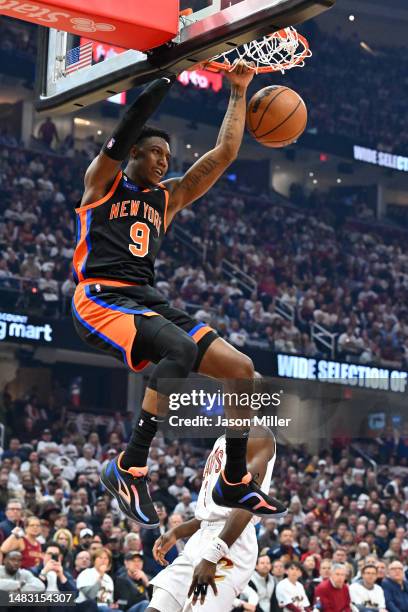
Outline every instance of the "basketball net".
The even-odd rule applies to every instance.
[[[217,55],[202,64],[205,69],[216,72],[223,71],[232,71],[235,65],[239,60],[243,60],[248,67],[254,70],[256,74],[281,71],[282,73],[295,67],[304,67],[306,58],[312,55],[307,39],[303,36],[293,27],[288,27],[266,36],[261,39],[255,40]]]

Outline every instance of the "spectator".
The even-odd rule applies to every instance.
[[[275,583],[277,583],[284,579],[285,575],[285,567],[283,561],[280,559],[276,559],[276,560],[272,562],[272,576],[274,577]]]
[[[306,594],[310,602],[314,601],[314,591],[316,583],[315,582],[317,576],[316,561],[315,556],[308,556],[303,562],[302,566],[303,574],[302,583],[305,589]]]
[[[108,512],[108,505],[105,497],[100,496],[96,499],[93,510],[93,515],[90,517],[89,522],[94,530],[97,531],[100,527],[105,517]]]
[[[257,560],[255,571],[251,578],[249,585],[257,593],[259,600],[258,605],[262,612],[271,612],[271,601],[275,586],[274,580],[270,573],[272,568],[272,564],[268,555],[260,555]]]
[[[112,575],[116,575],[119,569],[123,566],[124,560],[124,555],[122,551],[122,538],[118,535],[112,534],[106,543],[106,547],[110,550],[111,554],[111,571]]]
[[[360,612],[371,612],[376,611],[383,612],[387,612],[386,607],[383,589],[376,583],[378,575],[377,568],[374,564],[364,566],[361,573],[362,577],[362,582],[355,582],[349,586],[351,602]]]
[[[235,606],[231,612],[257,612],[259,599],[257,594],[248,584],[235,600],[234,599],[233,605]]]
[[[5,513],[7,518],[0,523],[0,543],[9,537],[13,529],[22,525],[22,510],[23,510],[21,502],[17,498],[12,498],[8,500]]]
[[[78,473],[82,473],[87,475],[94,474],[99,474],[101,469],[101,465],[97,460],[93,458],[95,451],[95,447],[90,444],[85,444],[83,448],[83,457],[80,457],[77,461],[76,466]]]
[[[343,547],[338,547],[334,552],[332,556],[332,561],[333,563],[342,564],[346,564],[347,562],[347,552],[345,548]],[[367,553],[368,555],[368,551],[364,551]]]
[[[113,517],[111,513],[107,514],[109,515],[106,515],[102,522],[100,529],[100,533],[102,540],[103,543],[105,544],[113,534]]]
[[[326,580],[330,578],[331,571],[332,567],[332,561],[329,559],[323,559],[320,564],[319,572],[319,576],[316,578],[314,580],[315,585],[319,584],[324,580]]]
[[[5,593],[18,591],[21,592],[41,592],[45,590],[44,584],[29,571],[21,568],[22,556],[21,552],[14,549],[13,551],[6,553],[4,559],[4,564],[0,566],[0,592]]]
[[[91,565],[91,557],[90,553],[86,550],[80,550],[76,555],[74,561],[74,568],[72,574],[75,580],[81,572],[81,571],[90,567]]]
[[[185,485],[185,476],[181,473],[177,473],[174,484],[169,487],[169,493],[178,499],[179,503],[184,495],[190,495],[190,491],[188,489]]]
[[[47,149],[51,149],[54,139],[59,142],[58,132],[54,123],[49,116],[45,121],[40,125],[38,134],[42,142]]]
[[[393,560],[397,560],[401,558],[402,554],[401,545],[401,541],[396,538],[394,538],[390,541],[388,550],[384,553],[383,558],[390,561]]]
[[[63,558],[62,550],[59,545],[53,542],[50,542],[46,545],[42,563],[32,571],[43,583],[47,592],[57,592],[61,593],[68,592],[76,593],[76,589],[75,582],[69,572],[64,569],[62,564]]]
[[[302,612],[310,609],[310,603],[308,599],[303,586],[299,580],[302,574],[302,569],[300,564],[295,561],[290,561],[285,566],[287,577],[277,584],[276,589],[276,598],[280,608],[282,608],[284,612]]]
[[[102,547],[94,553],[92,558],[93,564],[92,568],[85,569],[78,575],[77,582],[77,586],[79,593],[76,603],[80,604],[89,600],[95,600],[97,604],[99,612],[113,612],[113,610],[119,612],[119,608],[114,606],[114,585],[112,579],[108,573],[111,566],[111,554],[108,549]]]
[[[377,581],[376,581],[379,586],[382,586],[382,582],[385,578],[387,574],[387,566],[385,562],[377,559],[376,563],[377,571]]]
[[[168,524],[168,529],[174,529],[179,526],[184,522],[183,519],[182,515],[175,513],[174,513],[169,517]],[[175,545],[179,554],[183,551],[185,544],[184,540],[178,540]]]
[[[31,569],[36,567],[40,564],[42,555],[41,552],[41,546],[37,538],[40,534],[41,530],[41,526],[40,519],[34,516],[25,519],[25,531],[19,527],[15,527],[12,531],[10,535],[3,543],[0,550],[4,554],[17,550],[22,552],[21,569]]]
[[[38,443],[37,448],[37,452],[40,457],[46,458],[48,463],[54,463],[58,459],[59,455],[59,450],[58,445],[52,438],[52,433],[50,429],[47,428],[42,431],[41,438],[42,438]]]
[[[379,524],[376,529],[375,534],[376,536],[375,541],[375,545],[381,557],[382,557],[388,548],[389,542],[389,538],[387,526],[383,524]]]
[[[386,607],[389,612],[401,612],[404,610],[408,610],[408,581],[404,577],[404,567],[400,561],[394,561],[388,566],[389,576],[382,581],[382,587],[384,592]]]
[[[124,545],[124,549],[125,553],[128,552],[140,552],[142,547],[140,536],[138,533],[130,532],[125,536]],[[171,525],[172,529],[175,525]]]
[[[279,540],[279,546],[273,549],[269,549],[267,553],[272,561],[277,559],[281,559],[285,563],[292,560],[299,561],[301,555],[301,551],[299,549],[294,543],[294,535],[292,529],[288,528],[284,528],[280,533]]]
[[[17,438],[12,437],[9,442],[9,446],[8,450],[4,451],[2,454],[1,458],[3,461],[8,458],[15,459],[13,458],[18,457],[22,458],[22,453],[20,440]]]
[[[63,556],[63,563],[64,567],[69,567],[72,562],[73,540],[71,532],[67,529],[63,528],[59,528],[55,533],[52,539],[59,545],[62,550]]]
[[[103,545],[101,537],[97,535],[95,535],[92,539],[92,541],[89,547],[89,551],[91,555],[91,556],[98,550],[103,547]]]
[[[127,612],[143,612],[148,607],[147,590],[149,580],[143,570],[143,556],[141,552],[130,552],[125,554],[125,571],[118,576],[115,580],[115,585],[114,595],[116,600],[123,610]]]
[[[197,503],[192,501],[191,493],[188,490],[187,493],[183,493],[181,496],[181,500],[174,509],[174,513],[179,514],[183,517],[183,520],[190,520],[194,515],[196,504]]]
[[[94,536],[94,532],[90,528],[86,527],[82,529],[81,529],[79,533],[79,536],[77,550],[89,550],[90,547]]]
[[[352,612],[349,588],[346,583],[347,569],[345,565],[341,564],[333,564],[329,579],[323,581],[315,588],[315,604],[324,612]]]
[[[261,533],[258,541],[260,552],[265,548],[272,548],[276,547],[277,543],[277,534],[276,527],[277,525],[275,520],[271,518],[268,518],[264,520],[262,535]]]
[[[58,448],[60,456],[66,456],[72,460],[76,460],[78,456],[78,451],[76,447],[72,442],[72,439],[69,433],[62,432],[61,443]]]

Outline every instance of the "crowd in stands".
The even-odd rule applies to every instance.
[[[100,487],[99,476],[102,466],[122,450],[131,433],[131,422],[117,411],[103,428],[97,420],[66,419],[61,411],[50,411],[31,395],[15,401],[6,390],[2,398],[7,434],[5,448],[0,450],[0,591],[73,593],[79,610],[107,612],[112,609],[141,612],[147,607],[151,591],[148,581],[162,569],[152,556],[152,545],[159,535],[193,516],[209,449],[184,440],[167,441],[160,435],[155,439],[149,458],[150,490],[160,518],[160,529],[145,530],[122,515],[116,502]],[[255,572],[237,604],[237,610],[260,612],[319,610],[326,612],[351,612],[350,601],[357,607],[352,610],[400,612],[408,609],[408,582],[405,577],[408,565],[408,489],[406,435],[396,437],[385,430],[371,445],[371,455],[377,462],[377,470],[352,451],[349,445],[334,442],[315,456],[305,448],[280,447],[271,485],[271,494],[283,500],[289,507],[289,514],[281,520],[263,519],[257,529],[259,556]],[[170,562],[182,551],[184,542],[180,541],[167,554]],[[294,592],[300,598],[293,608]]]
[[[400,55],[400,47],[378,48],[376,44],[372,45],[374,52],[365,50],[360,43],[360,38],[329,34],[319,31],[314,31],[310,39],[313,56],[307,63],[307,68],[289,71],[285,76],[285,83],[303,95],[310,111],[309,128],[317,133],[344,136],[377,148],[402,154],[408,150],[408,123],[401,96],[407,93],[408,86],[404,77],[408,68],[408,60],[404,57],[401,61],[395,61],[395,57]]]
[[[404,154],[408,147],[408,122],[405,110],[405,100],[408,94],[405,76],[408,69],[408,60],[398,47],[378,48],[374,45],[371,51],[361,46],[359,37],[348,37],[345,33],[329,34],[307,25],[299,30],[309,35],[313,56],[308,60],[306,69],[288,71],[284,76],[285,84],[296,89],[305,99],[309,112],[308,129],[315,133],[345,136],[377,148]],[[190,113],[202,108],[208,118],[212,116],[218,122],[217,110],[222,113],[228,93],[227,87],[217,95],[191,87],[186,88],[177,83],[169,97],[179,103],[172,107],[184,116],[185,108]],[[35,57],[35,27],[15,20],[2,18],[0,47],[26,52],[28,57]],[[271,76],[257,76],[258,89],[271,83]],[[198,7],[206,6],[206,2],[199,2]]]
[[[295,69],[286,72],[284,76],[257,75],[254,85],[254,91],[273,84],[281,83],[298,91],[308,106],[308,131],[315,134],[345,137],[369,146],[404,155],[408,148],[408,122],[405,111],[404,96],[408,93],[405,75],[408,69],[408,60],[398,48],[375,49],[376,53],[369,53],[361,47],[359,38],[349,38],[344,35],[339,36],[313,30],[309,39],[314,56],[306,61],[307,66],[303,69]],[[220,116],[224,109],[229,92],[226,86],[217,95],[192,87],[177,86],[171,91],[170,98],[177,100],[180,109],[191,108],[204,109],[208,116]],[[199,120],[198,110],[193,120]],[[307,33],[305,29],[300,26],[300,32]]]
[[[195,312],[196,317],[214,326],[222,336],[239,346],[251,343],[278,351],[316,356],[327,350],[313,341],[309,324],[316,322],[337,338],[337,356],[352,361],[384,364],[393,367],[406,367],[408,358],[408,320],[407,315],[408,253],[399,235],[382,236],[382,229],[354,227],[344,219],[338,219],[334,208],[327,206],[324,196],[315,193],[297,208],[275,195],[251,195],[250,190],[239,191],[221,183],[200,203],[180,213],[176,227],[192,238],[195,253],[180,242],[175,232],[170,231],[157,261],[157,287],[177,306]],[[17,310],[52,316],[69,313],[70,300],[75,288],[71,273],[71,263],[75,242],[75,222],[73,210],[81,196],[83,171],[89,160],[86,154],[73,160],[5,146],[0,155],[0,287],[4,296]],[[234,279],[226,281],[219,265],[224,259],[258,282],[247,290]]]
[[[215,269],[218,262],[226,258],[251,277],[259,280],[257,291],[248,299],[234,286],[221,299],[221,306],[211,321],[220,331],[233,329],[233,342],[243,345],[248,340],[259,338],[267,339],[275,350],[316,355],[318,349],[308,335],[309,322],[316,322],[338,336],[338,354],[350,360],[387,363],[392,367],[405,364],[407,357],[406,325],[407,269],[408,259],[397,236],[388,240],[372,229],[353,229],[353,225],[341,223],[339,228],[331,210],[325,206],[324,197],[314,194],[315,200],[307,211],[272,203],[270,196],[256,197],[218,193],[217,197],[207,197],[202,208],[194,207],[181,215],[180,224],[191,233],[196,232],[200,242],[208,247],[209,261]],[[199,300],[204,310],[216,303],[200,270],[193,270],[187,265],[175,272],[178,276],[190,274],[181,287],[180,296],[187,301],[203,285]],[[282,319],[276,311],[276,298],[295,312],[293,321]],[[210,290],[218,287],[210,282]]]

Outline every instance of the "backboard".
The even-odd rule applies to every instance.
[[[188,0],[182,6],[192,7],[192,13],[180,16],[179,31],[176,38],[157,48],[143,52],[136,50],[105,49],[102,61],[98,51],[98,43],[92,43],[93,54],[89,61],[89,42],[67,33],[41,27],[37,76],[36,108],[40,111],[55,112],[71,112],[151,80],[167,70],[179,73],[219,53],[290,25],[294,25],[314,17],[334,5],[335,0]],[[87,52],[81,50],[81,46],[88,42]],[[72,63],[67,71],[67,57]]]

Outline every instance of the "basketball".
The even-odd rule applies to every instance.
[[[250,100],[247,111],[246,124],[249,131],[256,141],[267,147],[276,148],[284,147],[294,142],[305,130],[307,123],[307,109],[305,103],[298,93],[291,89],[283,86],[269,86],[257,92]]]

